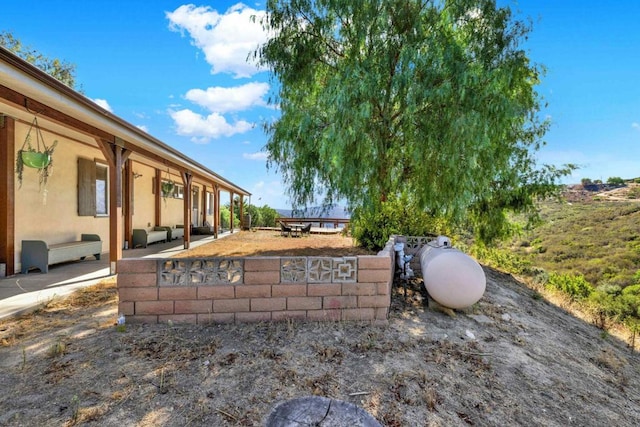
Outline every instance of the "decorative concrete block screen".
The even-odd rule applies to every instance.
[[[117,283],[119,295],[119,311],[126,316],[127,321],[149,323],[167,322],[216,323],[274,321],[287,319],[340,321],[346,320],[386,321],[389,309],[394,268],[393,242],[391,238],[384,250],[377,255],[334,258],[324,257],[269,257],[181,259],[124,259],[119,261]]]

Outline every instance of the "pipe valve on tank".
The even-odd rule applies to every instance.
[[[441,236],[443,235],[436,237],[436,243],[438,247],[450,247],[452,246],[450,238],[446,236]]]
[[[414,273],[409,263],[413,259],[414,255],[405,255],[404,250],[404,243],[400,242],[394,245],[394,249],[396,253],[396,257],[398,266],[402,272],[400,276],[402,280],[408,279],[414,277]]]

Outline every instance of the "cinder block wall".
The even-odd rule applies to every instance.
[[[394,270],[393,238],[385,247],[378,255],[342,258],[296,257],[258,257],[198,260],[191,264],[179,259],[122,259],[117,264],[117,283],[119,295],[119,312],[125,315],[128,322],[156,323],[163,322],[218,323],[272,321],[291,319],[323,321],[355,320],[374,321],[387,321]],[[333,265],[333,271],[329,269],[311,271],[311,264]],[[230,263],[240,268],[229,269]]]

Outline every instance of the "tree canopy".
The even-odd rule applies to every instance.
[[[529,25],[513,19],[509,7],[497,7],[494,0],[269,0],[264,25],[273,35],[256,53],[262,65],[269,67],[279,91],[271,101],[280,107],[282,116],[267,125],[269,166],[279,168],[288,184],[290,196],[295,205],[309,205],[321,194],[327,205],[345,198],[355,215],[377,212],[389,198],[407,197],[420,209],[456,224],[472,224],[477,235],[486,241],[504,234],[508,226],[506,211],[534,212],[534,198],[555,192],[555,181],[572,167],[537,166],[534,158],[549,123],[539,120],[540,98],[535,89],[543,70],[531,62],[521,45],[529,31]]]
[[[75,65],[68,62],[49,58],[42,54],[23,44],[9,32],[3,31],[0,34],[0,45],[18,56],[24,60],[34,65],[53,77],[70,87],[75,89]]]

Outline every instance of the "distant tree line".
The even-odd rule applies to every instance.
[[[251,215],[251,227],[274,227],[279,214],[276,210],[266,205],[259,207],[246,202],[243,206],[243,215]],[[230,226],[230,220],[231,216],[229,203],[228,203],[220,208],[220,213],[221,217],[220,222],[220,227],[227,230]],[[240,216],[240,211],[239,198],[237,197],[233,200],[234,206],[234,227],[240,227],[242,223]]]
[[[620,186],[625,185],[625,180],[620,177],[609,177],[606,182],[606,184]],[[603,181],[598,179],[594,180],[592,180],[589,178],[582,178],[580,183],[584,186],[593,185],[598,185],[603,184]]]

